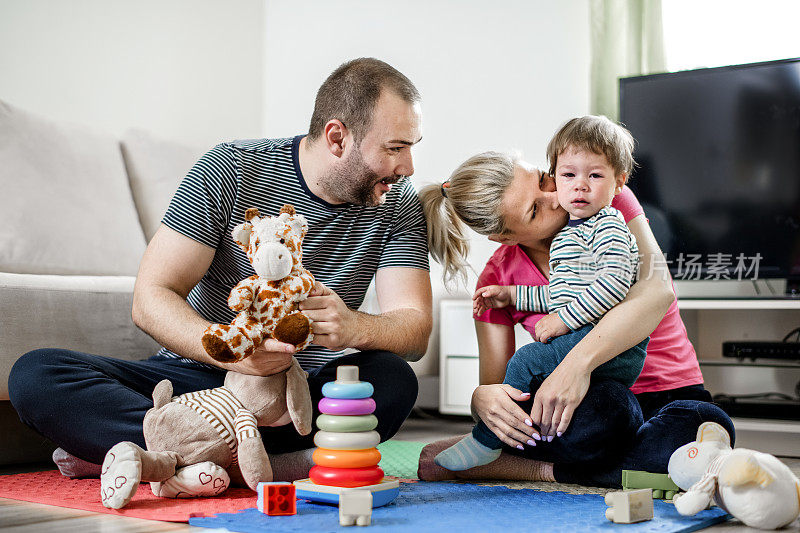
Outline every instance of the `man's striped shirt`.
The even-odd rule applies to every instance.
[[[534,286],[517,286],[517,310],[557,314],[572,331],[597,320],[615,305],[624,299],[629,289],[636,279],[638,262],[638,249],[635,238],[626,225],[620,212],[612,207],[605,207],[589,219],[571,220],[554,238],[550,251],[550,285]]]
[[[429,270],[425,220],[417,194],[410,180],[401,181],[388,192],[382,205],[370,207],[349,204],[331,205],[313,194],[308,188],[301,172],[298,155],[301,137],[235,141],[216,146],[198,161],[179,186],[162,221],[167,226],[216,250],[212,264],[202,279],[189,293],[187,301],[201,316],[213,322],[227,324],[236,316],[227,306],[228,293],[241,280],[255,274],[245,254],[232,240],[231,230],[243,221],[246,208],[257,207],[263,216],[276,215],[284,204],[291,204],[308,220],[309,230],[303,242],[303,264],[317,279],[339,295],[349,308],[356,309],[361,305],[370,282],[378,269],[391,266]],[[344,353],[312,344],[295,356],[306,371],[318,367]],[[157,355],[178,358],[182,356],[163,348]]]

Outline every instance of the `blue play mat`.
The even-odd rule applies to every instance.
[[[399,498],[387,506],[373,509],[371,531],[441,532],[504,531],[531,530],[553,532],[597,531],[652,532],[691,532],[726,520],[731,517],[717,507],[704,511],[693,517],[680,516],[672,504],[659,500],[654,501],[654,520],[634,524],[614,524],[606,519],[604,497],[600,495],[576,495],[559,492],[544,492],[536,490],[444,482],[401,483]],[[262,514],[256,509],[246,509],[237,513],[226,513],[211,517],[190,518],[189,525],[213,528],[223,528],[238,532],[288,531],[308,532],[361,531],[356,527],[346,530],[338,524],[338,506],[297,501],[297,515],[272,517]]]

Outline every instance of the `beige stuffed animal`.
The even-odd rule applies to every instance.
[[[306,375],[295,358],[287,371],[264,377],[229,372],[222,387],[189,393],[172,398],[172,384],[167,380],[160,382],[153,391],[154,407],[145,414],[143,428],[147,451],[131,442],[120,442],[107,453],[101,472],[101,500],[106,507],[118,509],[128,504],[142,481],[149,481],[154,495],[173,498],[217,495],[226,490],[232,480],[256,490],[258,483],[272,481],[272,471],[257,426],[280,426],[291,422],[302,436],[311,432],[312,406]],[[301,244],[308,227],[306,220],[289,205],[285,205],[278,216],[261,218],[257,209],[246,210],[246,222],[233,229],[233,238],[246,253],[257,274],[240,282],[231,292],[227,303],[238,314],[230,325],[212,324],[201,339],[207,352],[221,362],[238,361],[250,356],[265,338],[273,337],[302,349],[313,339],[310,321],[298,311],[298,303],[307,297],[314,283],[314,277],[302,267]]]
[[[669,477],[687,493],[676,496],[674,503],[679,513],[686,516],[693,515],[707,508],[712,500],[721,508],[743,522],[747,526],[764,529],[777,529],[794,521],[800,513],[800,482],[787,466],[772,455],[742,448],[731,449],[729,435],[723,427],[713,422],[705,422],[698,428],[697,440],[679,448],[672,454],[668,466]]]

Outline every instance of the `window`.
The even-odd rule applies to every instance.
[[[758,2],[738,0],[665,0],[662,5],[664,39],[667,67],[670,71],[719,66],[800,57],[800,39],[797,32],[797,25],[800,18],[800,3],[796,0],[767,0]]]

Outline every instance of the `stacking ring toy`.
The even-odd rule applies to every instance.
[[[383,480],[384,476],[383,470],[377,466],[361,468],[354,468],[338,469],[316,465],[310,469],[309,476],[312,482],[320,485],[324,485],[351,488],[377,484]]]
[[[374,386],[370,383],[361,381],[353,383],[341,383],[335,381],[325,383],[322,388],[322,395],[329,398],[344,399],[357,399],[368,398],[372,396],[374,392]]]
[[[372,398],[354,399],[339,399],[323,397],[319,403],[319,408],[322,413],[333,415],[343,415],[347,416],[356,415],[365,415],[373,413],[376,408],[375,402]]]
[[[376,447],[380,442],[380,436],[375,430],[367,432],[346,433],[319,431],[314,435],[314,442],[317,447],[338,450],[361,450]]]
[[[341,416],[322,414],[316,420],[318,428],[321,430],[333,432],[360,432],[373,430],[377,427],[378,421],[375,415],[347,416]]]
[[[337,450],[322,448],[316,448],[313,453],[312,458],[315,465],[326,467],[341,468],[359,468],[375,466],[379,464],[381,457],[380,452],[375,448],[360,450]]]

